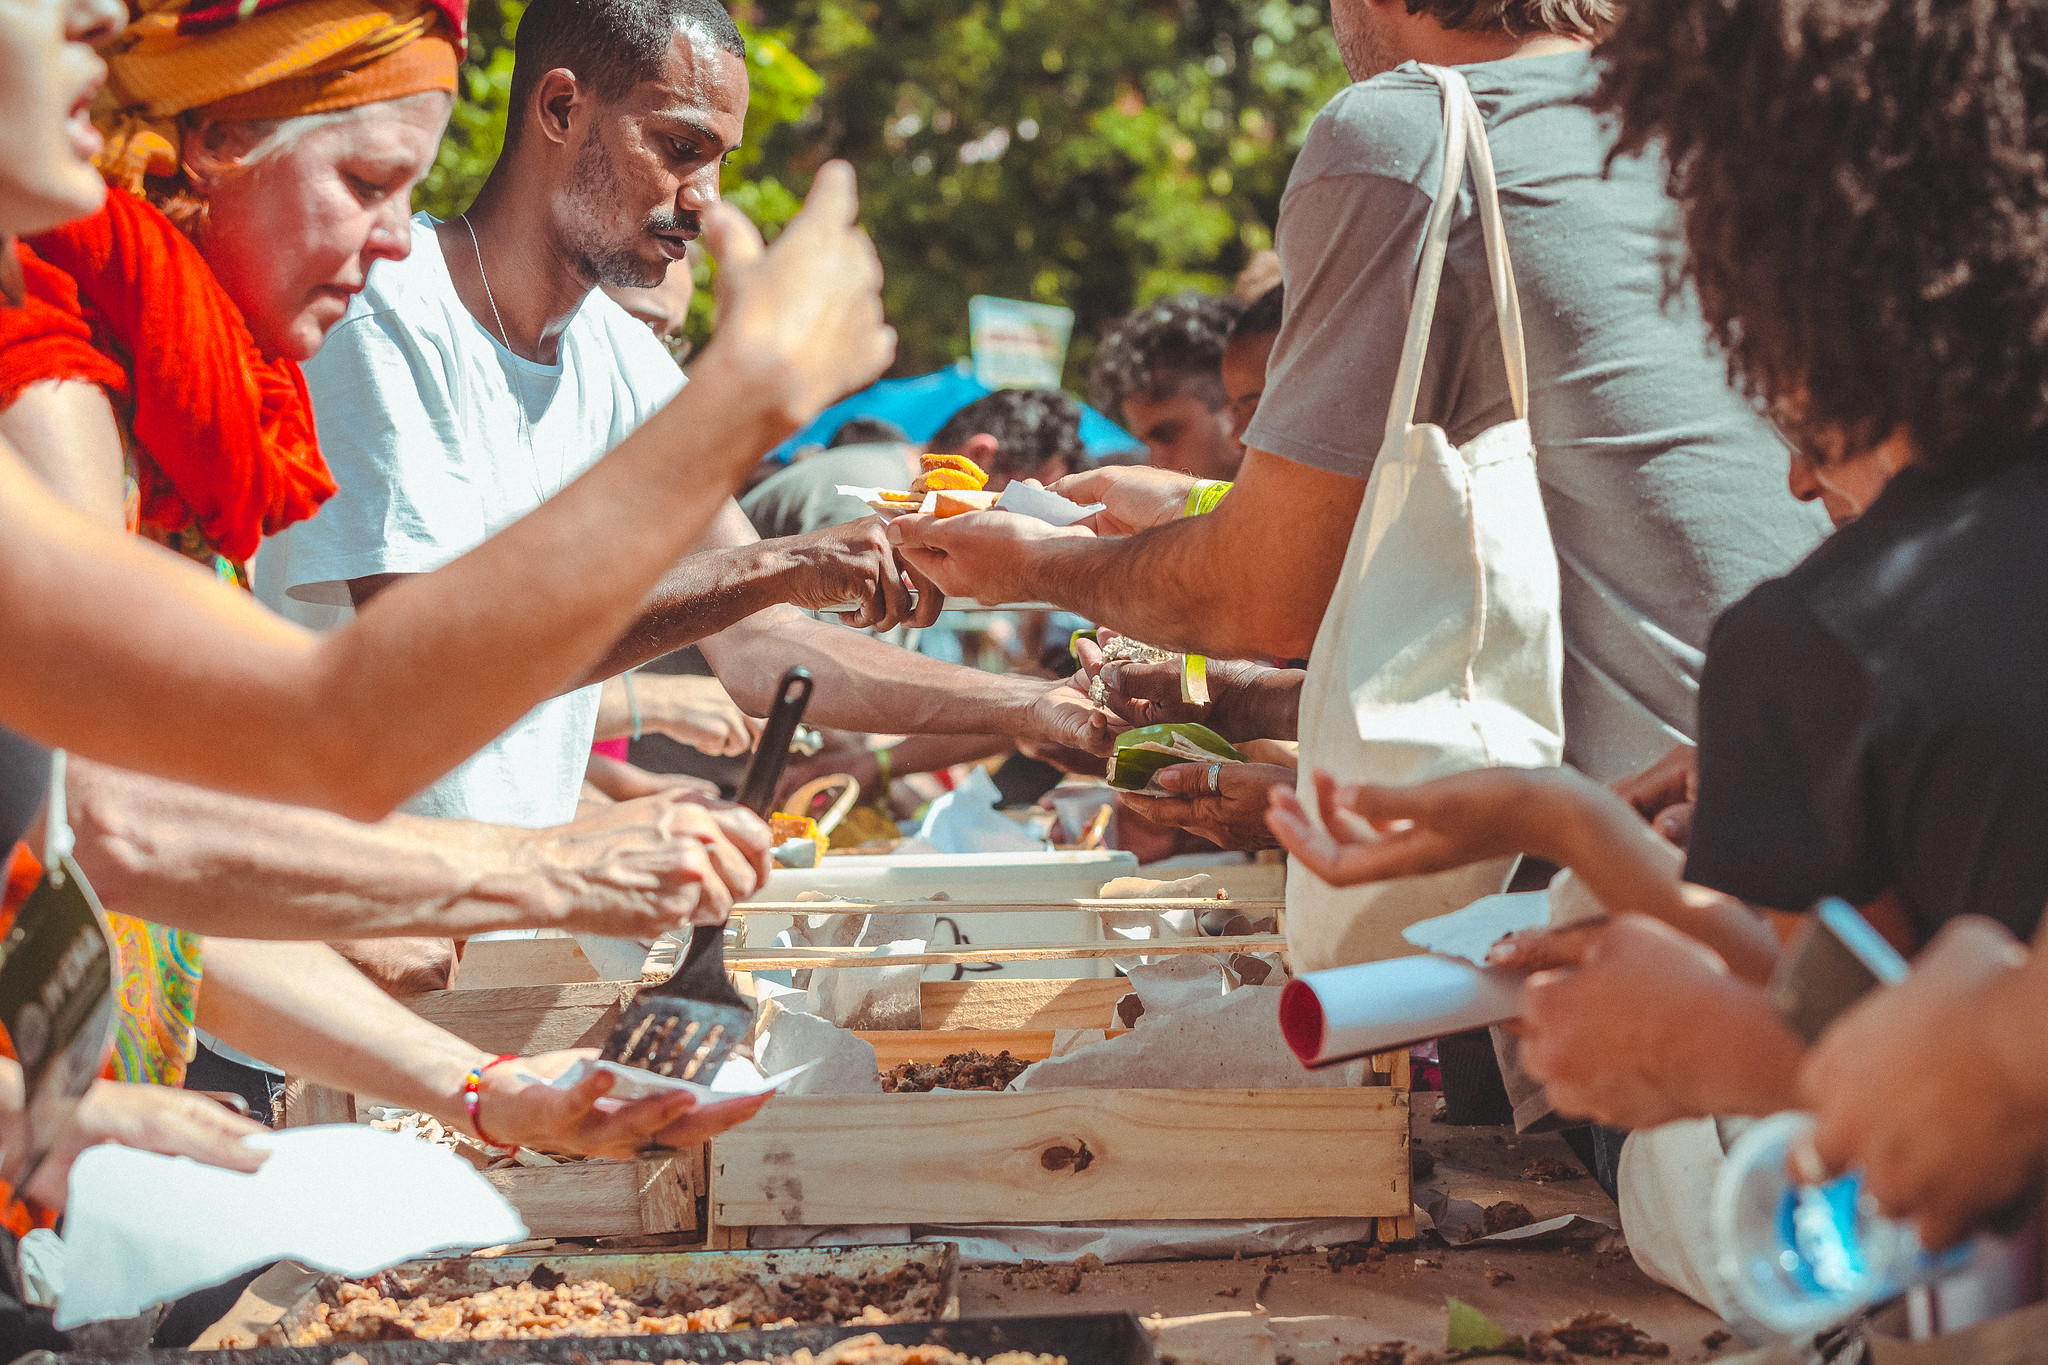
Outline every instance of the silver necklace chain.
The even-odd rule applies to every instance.
[[[513,378],[522,441],[528,456],[530,481],[538,503],[545,502],[550,495],[545,490],[545,481],[541,473],[527,409],[524,375],[515,362]],[[478,238],[472,223],[465,212],[459,217],[470,236],[481,280],[497,326],[501,343],[516,362],[521,358],[510,344],[508,332],[490,286]]]

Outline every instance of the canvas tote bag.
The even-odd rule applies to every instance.
[[[1314,814],[1313,769],[1326,768],[1343,781],[1407,784],[1488,765],[1556,765],[1563,747],[1559,570],[1541,498],[1527,415],[1527,376],[1521,322],[1484,123],[1463,77],[1452,68],[1422,67],[1442,88],[1444,108],[1443,176],[1430,217],[1385,433],[1339,577],[1313,648],[1300,710],[1300,795]],[[1441,427],[1413,421],[1452,222],[1469,166],[1474,184],[1515,417],[1455,447]],[[1515,861],[1510,858],[1429,876],[1339,890],[1292,861],[1287,882],[1288,932],[1293,970],[1302,972],[1411,953],[1401,929],[1503,889]]]

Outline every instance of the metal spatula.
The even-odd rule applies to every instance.
[[[682,962],[668,981],[643,989],[628,1007],[601,1052],[602,1059],[686,1080],[707,1079],[745,1037],[755,1018],[752,1006],[732,985],[725,971],[722,924],[696,926]],[[789,755],[790,744],[813,689],[813,678],[800,666],[786,672],[740,793],[740,803],[766,820]]]

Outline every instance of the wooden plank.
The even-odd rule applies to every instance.
[[[574,939],[473,940],[465,946],[453,989],[462,990],[598,981],[599,975]]]
[[[1407,1149],[1408,1096],[1390,1086],[1283,1090],[1071,1090],[981,1094],[784,1097],[770,1101],[761,1117],[712,1140],[714,1223],[726,1226],[927,1222],[931,1223],[1397,1216],[1412,1212]]]
[[[1074,979],[1007,978],[920,983],[921,1027],[925,1029],[1014,1029],[1105,1028],[1113,1026],[1115,1005],[1131,988],[1128,979],[1113,977]]]
[[[570,1162],[539,1168],[512,1167],[483,1174],[517,1208],[533,1237],[590,1237],[636,1235],[694,1230],[697,1225],[696,1192],[690,1179],[692,1163],[687,1154],[673,1157],[617,1161]]]
[[[1020,1029],[987,1031],[961,1030],[927,1031],[916,1030],[884,1031],[880,1030],[858,1031],[857,1035],[875,1048],[878,1066],[885,1071],[904,1062],[938,1063],[951,1054],[977,1050],[991,1056],[1006,1051],[1014,1058],[1029,1061],[1043,1060],[1051,1055],[1056,1036],[1055,1029]],[[1129,1030],[1108,1030],[1109,1036],[1117,1036]]]
[[[749,971],[864,966],[885,955],[888,965],[950,965],[996,962],[1118,958],[1206,953],[1278,953],[1286,949],[1286,937],[1275,933],[1237,936],[1135,940],[1114,939],[1081,943],[1010,946],[973,946],[920,954],[884,955],[880,947],[824,947],[727,951],[726,960],[732,969]]]
[[[526,1055],[566,1048],[603,1046],[623,1004],[639,991],[638,982],[591,982],[429,992],[404,1001],[415,1013],[487,1052]]]
[[[1186,909],[1211,910],[1225,907],[1255,920],[1280,913],[1285,903],[1278,899],[1226,900],[1209,898],[1100,899],[971,901],[921,899],[883,902],[843,901],[742,903],[733,908],[732,915],[742,918],[749,914],[807,915],[824,916],[884,913],[926,914],[933,913],[948,915],[1054,911],[1162,913]]]
[[[281,1127],[296,1127],[355,1122],[356,1114],[355,1097],[347,1092],[332,1089],[300,1077],[288,1077],[279,1106],[282,1110]]]

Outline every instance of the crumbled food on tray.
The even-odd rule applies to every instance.
[[[907,1062],[890,1069],[881,1076],[884,1091],[890,1093],[922,1093],[937,1089],[1001,1091],[1028,1067],[1028,1063],[1013,1057],[1006,1050],[994,1057],[975,1051],[949,1055],[939,1064]]]
[[[1513,1201],[1501,1201],[1484,1208],[1484,1227],[1487,1236],[1529,1225],[1536,1220],[1526,1206]]]
[[[884,1342],[878,1335],[870,1334],[841,1341],[821,1352],[814,1353],[808,1349],[766,1360],[749,1360],[738,1365],[1067,1365],[1067,1357],[1020,1351],[1006,1351],[986,1358],[969,1356],[935,1344],[898,1345]],[[671,1360],[663,1365],[690,1365],[685,1361]]]
[[[481,1289],[439,1271],[408,1280],[388,1271],[361,1281],[329,1280],[306,1318],[267,1328],[258,1344],[303,1346],[326,1343],[389,1340],[486,1340],[581,1336],[663,1335],[817,1323],[879,1324],[930,1319],[938,1313],[939,1278],[921,1267],[905,1266],[886,1273],[791,1275],[705,1287],[663,1281],[626,1291],[599,1280],[570,1281],[543,1264],[522,1282]]]
[[[1547,1183],[1577,1180],[1583,1178],[1584,1172],[1559,1159],[1550,1157],[1539,1157],[1530,1162],[1522,1173],[1522,1179],[1534,1183]]]
[[[1667,1357],[1670,1349],[1627,1320],[1605,1311],[1596,1310],[1580,1314],[1545,1331],[1532,1334],[1529,1340],[1529,1358],[1537,1360],[1570,1358],[1565,1354],[1545,1355],[1538,1352],[1554,1347],[1571,1354],[1604,1358],[1617,1358],[1625,1356]]]

